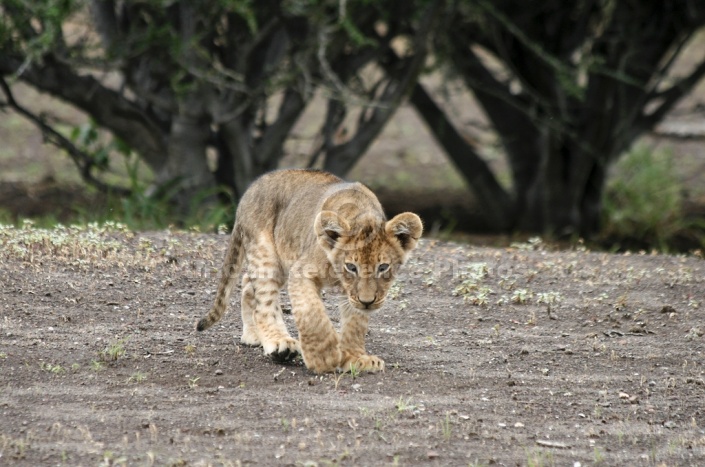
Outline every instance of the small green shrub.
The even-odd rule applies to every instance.
[[[127,339],[121,339],[108,344],[105,348],[99,352],[100,361],[105,362],[113,362],[124,356],[126,352],[124,345]]]
[[[604,199],[604,226],[602,234],[604,238],[643,248],[656,248],[666,251],[673,247],[679,237],[696,235],[698,228],[703,228],[695,221],[687,218],[684,208],[684,188],[674,169],[673,156],[668,152],[655,150],[646,146],[638,146],[623,156],[614,168],[614,175],[606,187]]]

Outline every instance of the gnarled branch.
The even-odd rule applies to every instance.
[[[111,193],[123,196],[127,196],[131,194],[131,190],[126,188],[106,183],[100,180],[93,175],[93,169],[96,165],[92,157],[80,149],[68,139],[62,135],[44,121],[44,119],[30,111],[16,101],[10,87],[7,83],[4,78],[0,77],[0,87],[5,95],[7,105],[36,125],[41,131],[46,141],[66,151],[78,169],[84,181],[90,185],[105,193]]]

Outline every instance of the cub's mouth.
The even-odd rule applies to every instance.
[[[379,309],[384,303],[384,298],[375,300],[371,302],[363,302],[358,299],[352,297],[348,297],[349,303],[356,309],[363,311],[371,311]]]

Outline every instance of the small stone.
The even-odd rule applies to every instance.
[[[219,376],[223,374],[223,371],[221,369],[217,369],[216,371],[215,369],[215,375]]]
[[[676,422],[672,421],[669,420],[669,421],[664,422],[663,425],[665,428],[672,429],[676,428],[677,425]]]
[[[432,450],[427,452],[427,457],[430,459],[435,459],[439,457],[439,453],[436,451],[432,451]]]
[[[524,423],[518,422],[514,424],[514,427],[517,428],[522,428],[526,425],[522,424]]]

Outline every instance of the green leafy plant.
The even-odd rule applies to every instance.
[[[615,166],[613,178],[608,184],[604,198],[604,222],[603,237],[612,240],[616,239],[628,244],[634,244],[640,248],[653,246],[666,251],[671,247],[678,236],[692,235],[698,230],[703,230],[703,223],[688,218],[684,209],[684,188],[676,173],[672,155],[665,151],[657,151],[645,146],[638,146],[624,156]]]
[[[353,380],[360,376],[360,370],[356,364],[355,363],[351,363],[349,367],[349,369],[350,375]]]

